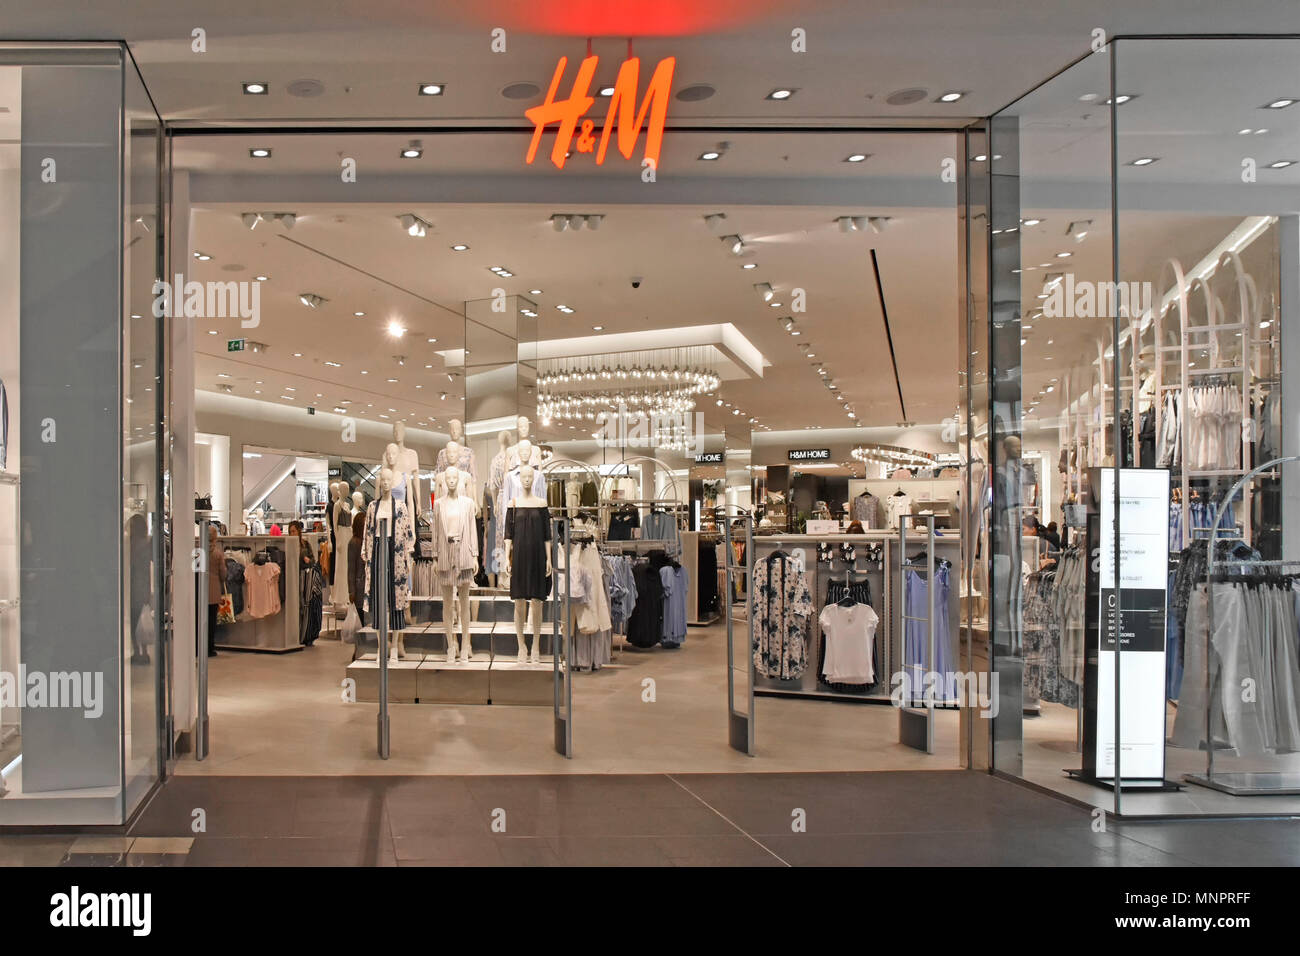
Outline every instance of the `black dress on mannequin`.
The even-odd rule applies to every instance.
[[[515,599],[546,599],[550,592],[546,570],[546,548],[551,536],[549,507],[545,506],[507,507],[504,530],[504,538],[513,542],[510,572],[510,598]]]

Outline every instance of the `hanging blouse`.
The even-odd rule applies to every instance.
[[[813,605],[805,574],[798,571],[789,555],[778,553],[759,559],[754,566],[754,661],[757,673],[763,676],[792,681],[802,676],[807,660],[807,640]]]

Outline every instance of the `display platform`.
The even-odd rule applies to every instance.
[[[545,656],[537,663],[519,663],[515,659],[480,655],[468,662],[449,663],[443,654],[412,653],[408,650],[406,657],[397,660],[389,659],[389,701],[395,703],[501,704],[543,706],[553,704],[554,691],[553,660]],[[360,702],[379,702],[380,665],[375,653],[367,653],[349,663],[345,675],[355,682],[356,700]]]

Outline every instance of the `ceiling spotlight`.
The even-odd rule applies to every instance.
[[[754,284],[755,291],[761,294],[765,302],[773,300],[774,295],[774,291],[770,283],[763,282]]]
[[[742,269],[749,270],[756,268],[758,264],[751,262],[741,265]]]
[[[405,334],[406,329],[396,320],[391,320],[387,326],[387,332],[391,337],[400,338]]]
[[[1022,219],[1021,222],[1023,226],[1034,226],[1039,224],[1044,221],[1039,218]],[[1091,219],[1086,222],[1091,223]]]
[[[274,218],[281,223],[287,229],[292,229],[296,223],[296,214],[292,213],[277,213]]]
[[[1136,167],[1148,166],[1158,161],[1159,157],[1142,157],[1131,161],[1127,164]]]
[[[719,159],[721,155],[721,152],[711,150],[703,153],[698,157],[699,160],[708,161],[715,161]]]
[[[603,218],[603,215],[585,215],[585,221],[588,229],[594,231],[598,229]]]
[[[847,233],[858,230],[854,221],[854,217],[848,216],[842,216],[835,219],[838,225],[841,233]]]
[[[195,251],[193,254],[194,258],[200,261],[208,261],[212,258],[211,255],[200,251]]]
[[[266,95],[270,92],[268,84],[261,82],[246,82],[242,84],[243,93],[246,95]]]
[[[1059,259],[1071,257],[1074,253],[1067,251],[1063,251],[1055,254],[1055,257]]]
[[[716,213],[703,216],[704,222],[712,231],[719,231],[725,222],[726,218],[725,213]]]
[[[403,148],[400,153],[401,158],[412,159],[422,157],[422,145],[420,140],[411,140],[407,147]]]
[[[1067,228],[1066,236],[1071,236],[1077,241],[1081,242],[1087,236],[1093,221],[1091,220],[1072,221]]]
[[[987,154],[979,154],[973,157],[973,162],[983,162],[987,160]]]
[[[965,96],[967,92],[961,91],[951,91],[943,94],[936,99],[936,102],[947,103],[957,102]]]
[[[1274,100],[1266,104],[1260,108],[1273,109],[1283,109],[1291,106],[1300,101],[1300,99],[1287,97],[1283,97]]]
[[[265,275],[257,275],[254,280],[261,282],[268,281],[270,276]]]
[[[270,148],[260,147],[255,148],[250,148],[249,151],[250,157],[255,158],[270,158],[272,154],[272,150]]]
[[[599,92],[601,96],[608,97],[612,96],[616,89],[612,86],[607,86],[601,88]]]
[[[399,222],[406,231],[410,237],[425,237],[432,225],[413,214],[409,213],[398,216]]]
[[[1297,160],[1278,160],[1271,163],[1269,163],[1267,168],[1274,169],[1282,169],[1296,164]]]
[[[426,83],[420,85],[418,91],[419,95],[426,96],[439,96],[443,94],[445,89],[445,85],[441,83]]]
[[[300,293],[299,300],[305,306],[310,308],[317,309],[327,301],[324,297],[310,292]]]
[[[568,216],[562,215],[553,215],[549,218],[555,232],[564,232],[569,226],[569,220]]]
[[[870,154],[859,153],[855,153],[848,156],[844,161],[851,163],[859,163],[864,161],[868,158]]]
[[[744,245],[742,239],[737,235],[731,235],[722,237],[722,241],[727,247],[732,255],[738,256],[744,251]]]
[[[604,327],[601,325],[596,325],[591,328],[597,332],[603,331]]]
[[[242,213],[241,218],[244,225],[251,230],[255,229],[258,223],[262,222],[262,217],[260,213]]]
[[[778,321],[784,330],[788,332],[792,331],[794,327],[794,322],[793,318],[789,316],[778,319]]]
[[[797,90],[789,88],[778,88],[770,92],[764,99],[779,101],[789,100]]]
[[[542,294],[543,290],[539,289],[530,289],[528,294],[537,295]]]
[[[466,251],[470,248],[465,244],[455,244],[450,247],[454,251]]]

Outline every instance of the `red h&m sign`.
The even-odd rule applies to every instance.
[[[535,128],[525,160],[530,164],[534,161],[545,127],[553,122],[559,125],[550,158],[556,167],[563,168],[571,146],[581,153],[596,151],[596,164],[604,164],[611,132],[617,127],[618,133],[617,145],[624,158],[630,159],[643,125],[646,130],[645,159],[653,169],[658,165],[675,63],[674,56],[661,60],[650,79],[639,110],[637,104],[640,58],[625,59],[619,70],[597,148],[593,120],[583,118],[595,101],[588,91],[598,64],[598,56],[588,56],[582,61],[568,99],[557,100],[556,95],[568,62],[567,56],[559,59],[544,103],[525,111]]]

